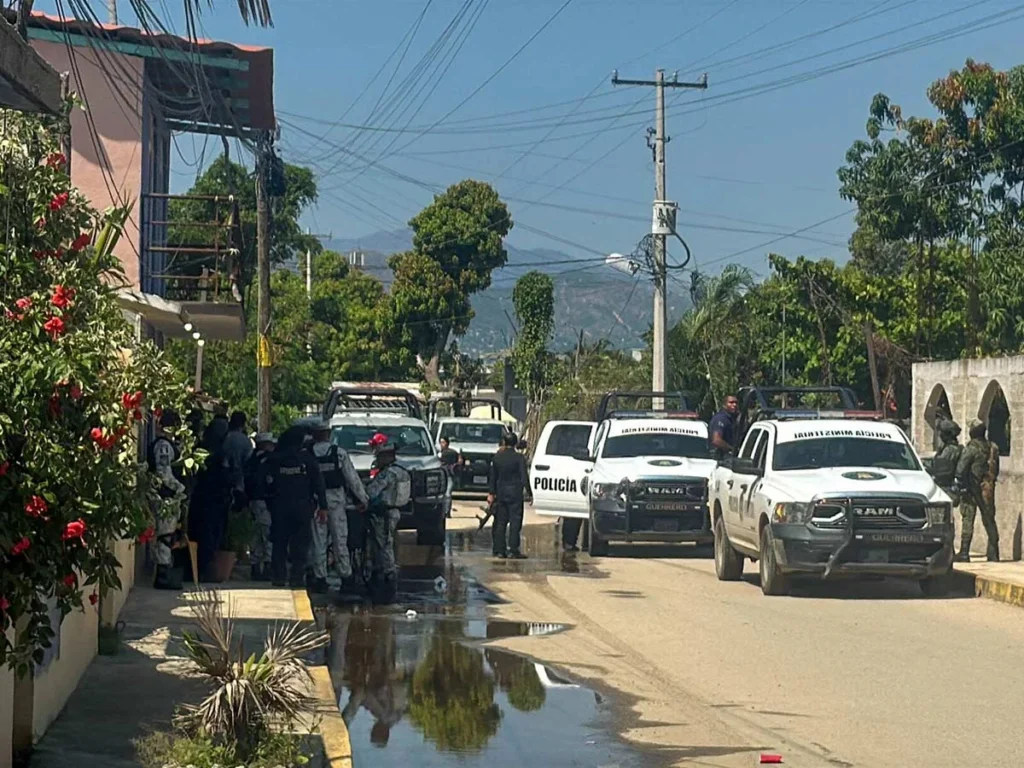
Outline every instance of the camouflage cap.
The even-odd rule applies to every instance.
[[[945,437],[949,437],[956,438],[961,432],[961,427],[956,422],[951,419],[943,419],[939,424],[938,428],[939,434]]]

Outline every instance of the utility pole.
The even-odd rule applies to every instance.
[[[312,256],[311,249],[307,248],[306,253],[305,274],[307,298],[311,298],[312,280]],[[321,234],[313,234],[307,226],[306,233],[307,237],[315,237],[319,240],[329,239],[333,239],[333,233]]]
[[[272,146],[269,134],[264,133],[258,138],[256,160],[257,234],[257,293],[258,309],[257,330],[258,334],[257,353],[257,410],[258,432],[270,432],[271,416],[271,385],[272,375],[269,335],[271,317],[270,274],[269,191],[268,187],[272,154]]]
[[[707,89],[707,74],[697,82],[680,82],[676,73],[666,82],[663,69],[657,69],[655,81],[619,79],[617,71],[613,72],[612,84],[655,87],[656,98],[655,125],[652,144],[649,130],[648,143],[654,153],[655,173],[655,220],[666,206],[666,166],[665,145],[670,139],[666,134],[665,119],[664,88]],[[657,220],[654,229],[654,250],[653,357],[652,388],[654,392],[664,392],[666,384],[667,339],[666,264],[666,232],[658,231]]]

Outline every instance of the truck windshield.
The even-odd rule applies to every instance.
[[[673,433],[645,432],[645,433],[615,436],[606,440],[602,454],[602,458],[624,458],[640,456],[659,456],[704,459],[711,458],[706,437]]]
[[[779,471],[841,467],[880,468],[899,470],[921,470],[920,464],[907,444],[895,441],[853,437],[824,437],[783,442],[776,445],[772,466],[774,470]]]
[[[378,432],[386,435],[391,443],[397,444],[397,455],[414,456],[427,456],[433,453],[429,435],[424,427],[386,425],[382,426],[344,425],[334,427],[332,431],[332,442],[350,453],[373,453],[368,444],[371,437]]]
[[[447,438],[449,442],[474,443],[483,443],[497,445],[501,442],[505,430],[500,424],[488,423],[475,424],[454,422],[455,423],[442,423],[440,431],[440,437]]]

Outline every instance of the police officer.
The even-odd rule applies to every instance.
[[[709,446],[715,458],[720,461],[733,453],[735,447],[734,440],[735,423],[739,408],[738,399],[733,395],[727,395],[723,402],[723,407],[712,418],[709,424]]]
[[[272,518],[268,504],[268,489],[266,483],[267,468],[266,462],[276,446],[276,441],[272,433],[258,433],[255,439],[256,448],[244,464],[244,475],[245,491],[254,525],[250,549],[251,579],[255,581],[269,581],[271,577],[272,546],[271,539]]]
[[[365,489],[347,453],[339,446],[331,443],[331,429],[328,422],[322,421],[312,425],[312,454],[318,463],[325,484],[327,503],[327,515],[318,515],[313,518],[311,535],[312,545],[311,563],[313,577],[312,590],[319,593],[327,592],[327,553],[329,542],[332,549],[335,567],[344,581],[353,575],[348,545],[348,519],[346,511],[348,507],[365,507],[368,501]]]
[[[158,477],[157,498],[154,503],[155,521],[155,535],[152,548],[156,569],[154,587],[158,589],[181,589],[180,580],[172,577],[173,555],[172,550],[181,520],[182,502],[185,496],[186,486],[181,482],[176,465],[180,456],[179,446],[169,431],[179,427],[181,423],[177,413],[169,409],[163,412],[156,430],[156,435],[148,454],[150,469]]]
[[[957,466],[957,476],[963,493],[961,507],[962,522],[961,547],[956,559],[962,562],[969,562],[976,512],[981,511],[982,521],[988,537],[987,560],[999,561],[999,533],[995,518],[994,495],[994,485],[999,469],[998,447],[986,439],[986,425],[979,419],[973,419],[969,426],[970,441],[964,448]]]
[[[492,460],[490,471],[488,504],[494,509],[493,540],[493,552],[496,557],[522,559],[526,557],[520,550],[520,538],[524,509],[524,500],[531,500],[528,473],[524,456],[516,451],[517,436],[508,432],[503,439],[503,447]],[[508,539],[506,548],[506,530]]]
[[[315,512],[326,515],[327,501],[323,478],[318,465],[312,454],[302,449],[306,431],[298,427],[291,427],[281,435],[276,449],[267,460],[267,481],[272,522],[271,532],[272,546],[272,578],[275,586],[285,586],[287,582],[293,587],[302,587],[308,553],[312,519]],[[289,560],[291,564],[290,579],[288,572]]]
[[[407,471],[396,463],[396,446],[384,433],[375,433],[368,442],[375,455],[375,474],[366,487],[366,493],[369,499],[367,510],[367,519],[369,534],[373,542],[373,555],[371,563],[371,582],[390,590],[397,586],[398,568],[395,551],[395,537],[401,514],[400,509],[408,503],[411,496],[411,477]]]

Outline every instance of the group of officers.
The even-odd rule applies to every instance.
[[[396,462],[397,445],[382,433],[375,433],[368,442],[375,457],[368,482],[364,485],[345,450],[331,441],[331,425],[322,421],[289,428],[275,441],[269,433],[256,435],[256,448],[247,463],[246,492],[256,526],[252,548],[253,580],[272,580],[276,586],[306,586],[318,594],[328,591],[328,548],[333,556],[333,565],[344,586],[353,586],[358,575],[367,579],[371,588],[395,588],[398,572],[394,543],[402,507],[410,500],[412,482],[409,473]],[[353,552],[360,556],[357,566],[363,573],[354,574]]]

